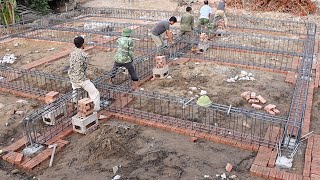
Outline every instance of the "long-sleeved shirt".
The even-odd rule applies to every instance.
[[[75,48],[73,52],[71,52],[69,61],[70,65],[70,68],[68,72],[69,77],[71,81],[71,82],[78,83],[87,80],[87,73],[86,71],[88,66],[88,62],[87,53],[85,53],[82,49],[78,48]]]
[[[123,64],[131,62],[134,58],[133,45],[133,40],[129,37],[122,37],[117,40],[118,45],[117,46],[117,51],[114,58],[117,63]]]
[[[180,28],[181,26],[181,31],[192,31],[192,30],[194,26],[194,16],[190,13],[186,12],[188,13],[183,14],[183,16],[181,17]]]

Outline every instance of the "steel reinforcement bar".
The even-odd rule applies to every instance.
[[[130,92],[128,89],[118,86],[99,86],[99,90],[104,98],[111,100],[114,99],[121,100],[106,107],[105,110],[122,114],[130,115],[130,116],[159,122],[174,126],[177,126],[197,131],[215,134],[224,137],[228,137],[237,140],[241,140],[250,143],[267,146],[275,147],[280,136],[277,136],[277,140],[272,140],[272,134],[266,137],[265,134],[269,128],[283,128],[286,123],[286,118],[282,117],[277,117],[266,114],[234,107],[231,108],[227,106],[218,104],[212,104],[209,108],[200,107],[188,99],[160,94],[155,92],[137,91]],[[298,123],[296,127],[300,127]]]
[[[8,88],[12,90],[15,90],[31,94],[44,96],[48,91],[56,91],[62,93],[68,93],[71,89],[71,85],[68,78],[61,77],[54,75],[38,71],[33,71],[15,68],[10,67],[6,66],[0,66],[0,77],[3,77],[0,81],[2,88]]]

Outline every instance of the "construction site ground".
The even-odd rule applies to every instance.
[[[290,107],[291,99],[294,87],[292,84],[285,82],[286,76],[282,74],[234,67],[219,65],[215,63],[205,62],[188,62],[185,64],[177,65],[173,65],[169,67],[169,78],[161,79],[156,79],[152,81],[149,81],[141,87],[148,91],[158,91],[165,94],[188,98],[192,98],[200,95],[201,90],[207,91],[208,95],[212,102],[229,106],[230,105],[234,107],[244,107],[248,109],[252,109],[251,104],[247,103],[245,99],[240,96],[243,92],[249,91],[254,92],[268,100],[266,104],[275,104],[280,111],[280,116],[284,116],[287,114]],[[251,80],[238,81],[231,83],[227,82],[227,79],[240,75],[241,71],[246,71],[254,75],[255,80],[251,81]],[[193,86],[197,88],[197,90],[192,90]],[[265,110],[261,109],[262,113]]]
[[[4,42],[0,42],[0,57],[2,57],[7,54],[14,54],[17,59],[15,61],[11,66],[20,68],[27,64],[46,57],[51,56],[65,50],[70,49],[71,46],[65,43],[53,42],[48,43],[48,41],[31,40],[31,39],[25,40],[27,39],[17,38],[19,39],[14,39],[10,41]]]
[[[55,156],[53,167],[49,168],[47,162],[30,172],[20,170],[4,161],[0,160],[0,179],[8,179],[12,180],[25,179],[110,179],[114,178],[113,169],[114,165],[119,167],[117,174],[126,179],[186,179],[190,180],[213,179],[222,179],[216,175],[225,173],[229,176],[236,175],[236,179],[255,180],[262,179],[250,175],[250,168],[256,156],[255,152],[243,150],[231,146],[200,139],[195,142],[190,142],[190,137],[153,128],[141,126],[116,120],[111,120],[102,123],[97,130],[87,135],[73,134],[66,139],[71,143]],[[141,87],[149,91],[158,91],[162,93],[190,98],[195,96],[199,91],[192,91],[189,87],[196,87],[207,92],[213,102],[251,109],[250,104],[246,103],[239,95],[245,91],[253,91],[262,96],[270,103],[277,105],[281,116],[287,115],[291,101],[294,85],[285,82],[286,76],[282,74],[225,66],[207,62],[203,63],[188,62],[181,65],[171,65],[169,74],[172,78],[149,81]],[[0,148],[5,147],[15,140],[23,136],[23,131],[21,122],[25,114],[30,113],[41,105],[39,101],[19,97],[5,93],[0,93],[0,123]],[[15,39],[9,42],[0,43],[0,58],[6,54],[16,54],[17,60],[11,67],[22,67],[27,64],[43,58],[55,55],[73,48],[71,44],[54,42],[19,39]],[[184,11],[185,7],[178,7],[176,1],[171,0],[161,1],[144,0],[136,1],[135,7],[129,6],[125,2],[116,3],[110,0],[105,1],[94,0],[86,3],[85,6],[98,6],[130,8],[138,8],[164,10],[177,10]],[[94,78],[111,69],[113,64],[114,50],[94,48],[87,51],[89,55],[89,77]],[[320,22],[319,12],[313,15],[302,17],[298,17],[283,13],[265,12],[249,12],[245,10],[237,9],[234,13],[249,15],[253,14],[259,17],[267,17],[279,19]],[[69,64],[68,57],[63,57],[52,62],[35,67],[35,69],[67,77],[66,71]],[[320,90],[315,89],[311,120],[311,130],[316,134],[320,134],[320,119],[319,114],[320,102],[317,98]],[[225,80],[239,74],[242,69],[254,75],[255,81],[241,81],[233,83],[229,83]],[[299,151],[291,172],[301,174],[303,170],[304,158],[304,151]],[[227,163],[231,163],[234,167],[231,173],[226,172],[225,167]],[[136,20],[120,20],[117,22],[131,22],[136,23],[141,22]],[[66,40],[72,39],[75,35],[66,33]],[[193,7],[196,14],[201,4],[195,4]],[[303,143],[302,149],[307,145]],[[43,37],[49,34],[44,33]],[[16,114],[17,111],[23,114]],[[54,31],[51,36],[55,36]]]

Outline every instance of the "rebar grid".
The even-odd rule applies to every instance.
[[[62,93],[68,93],[71,89],[71,85],[68,78],[61,77],[53,75],[38,71],[33,71],[15,68],[10,67],[6,66],[0,66],[0,77],[4,77],[1,81],[1,87],[9,88],[10,89],[41,96],[45,95],[48,91],[56,91]]]
[[[281,20],[270,19],[262,18],[258,18],[250,16],[236,15],[231,14],[227,13],[228,21],[228,26],[232,28],[252,30],[250,31],[255,32],[259,32],[259,31],[271,33],[272,32],[281,33],[282,36],[295,35],[306,35],[308,26],[313,24],[295,21]],[[72,18],[97,17],[117,18],[122,19],[133,19],[151,21],[157,21],[170,18],[172,16],[176,16],[179,21],[184,12],[158,11],[150,10],[132,9],[110,8],[100,8],[80,7],[78,11],[74,11],[65,13],[57,16],[56,17],[69,19]],[[198,14],[194,14],[196,21],[198,18]]]
[[[288,117],[288,120],[284,130],[282,141],[281,143],[283,144],[285,148],[292,148],[289,141],[285,141],[286,138],[293,138],[298,140],[295,143],[295,149],[300,145],[300,139],[302,135],[302,126],[304,119],[306,109],[307,101],[307,96],[309,92],[309,87],[311,79],[312,73],[312,68],[314,51],[316,30],[316,25],[314,24],[309,26],[308,31],[308,35],[304,44],[304,55],[299,65],[299,69],[295,87]],[[296,124],[301,124],[300,128],[295,127]]]
[[[88,97],[86,92],[80,89],[74,92],[72,91],[63,96],[50,104],[40,108],[28,115],[24,118],[23,125],[29,144],[29,145],[38,144],[43,144],[65,129],[71,125],[71,117],[75,115],[78,111],[78,106],[77,104],[80,99]],[[49,126],[42,123],[43,119],[50,117],[54,120],[55,126]]]
[[[194,101],[187,99],[162,94],[154,92],[140,91],[129,92],[127,88],[116,86],[99,86],[99,89],[103,97],[107,99],[116,99],[118,103],[114,103],[104,109],[112,112],[129,115],[136,118],[140,118],[152,121],[160,122],[168,125],[182,127],[188,129],[215,134],[221,136],[256,144],[274,147],[277,143],[273,134],[269,136],[265,137],[265,133],[269,130],[275,128],[283,128],[286,122],[286,119],[282,117],[276,117],[262,113],[261,113],[240,108],[229,108],[228,106],[217,104],[213,104],[207,108],[197,106]],[[298,123],[296,127],[299,127]]]
[[[109,106],[107,110],[152,120],[158,120],[162,122],[208,132],[223,136],[229,136],[233,139],[237,139],[261,145],[275,146],[279,140],[284,146],[284,139],[288,137],[297,138],[294,145],[298,145],[306,104],[306,98],[309,82],[313,50],[314,38],[316,33],[314,24],[289,21],[281,21],[244,17],[234,17],[230,26],[233,30],[222,33],[222,38],[215,38],[209,49],[208,53],[199,56],[195,56],[185,53],[191,46],[200,43],[196,40],[188,37],[176,38],[175,45],[171,47],[161,49],[145,48],[146,55],[136,58],[134,62],[140,79],[152,75],[155,55],[166,55],[171,63],[174,57],[183,55],[187,57],[254,66],[286,71],[292,71],[299,72],[288,117],[279,117],[240,108],[229,108],[223,105],[215,104],[208,108],[201,108],[193,103],[185,104],[190,99],[183,99],[179,101],[171,97],[145,92],[130,92],[128,87],[132,84],[129,76],[123,74],[117,70],[109,72],[93,81],[99,89],[104,99],[118,99],[124,95],[128,99],[133,99],[127,107],[116,106],[116,104]],[[149,15],[153,13],[159,17],[167,18],[178,12],[157,12],[149,11],[145,13],[146,17],[139,17],[145,10],[129,10],[107,8],[103,9],[82,9],[82,12],[71,12],[52,18],[58,28],[53,26],[42,28],[35,26],[37,32],[46,31],[72,32],[76,34],[84,33],[89,35],[102,35],[117,36],[119,32],[100,32],[96,30],[85,32],[73,27],[62,27],[87,17],[107,17],[129,19],[160,20]],[[280,136],[274,140],[269,133],[270,138],[264,137],[268,128],[281,128]],[[133,38],[144,37],[144,41],[151,41],[144,30],[149,29],[148,25],[135,24],[140,27],[147,27]],[[298,58],[302,58],[298,68],[292,68],[291,63]],[[107,85],[107,80],[114,74],[116,74],[113,86]],[[26,126],[26,131],[30,133],[32,129],[38,129],[33,126]],[[32,143],[44,142],[49,139],[39,140],[32,138]],[[244,122],[250,124],[251,128],[245,127]],[[107,44],[101,43],[101,46],[112,47]],[[84,22],[96,22],[98,21],[84,20]],[[125,27],[123,23],[118,23],[120,27]],[[43,38],[35,34],[33,38]],[[244,31],[239,29],[249,30],[248,34]],[[29,37],[26,33],[20,36]],[[52,130],[57,133],[54,125]],[[277,28],[271,28],[275,23]],[[58,42],[64,38],[57,38]],[[51,40],[55,38],[47,38]]]

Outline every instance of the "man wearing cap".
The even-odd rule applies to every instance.
[[[176,23],[177,21],[176,17],[172,16],[169,20],[163,20],[159,22],[155,25],[151,31],[151,37],[155,43],[157,47],[159,47],[163,46],[163,38],[162,40],[163,33],[167,33],[166,34],[168,38],[170,43],[174,43],[172,34],[170,30],[170,25],[172,25]]]
[[[74,39],[74,43],[75,47],[73,52],[71,52],[69,61],[70,63],[70,68],[68,72],[69,77],[72,85],[73,90],[77,89],[82,88],[88,92],[89,97],[93,100],[94,104],[94,110],[99,112],[100,108],[100,94],[99,92],[91,81],[87,78],[88,56],[83,50],[84,48],[84,38],[80,36],[79,36]]]
[[[200,9],[200,14],[198,26],[199,26],[202,27],[200,26],[208,27],[210,16],[212,13],[212,8],[207,4],[209,3],[208,0],[205,0],[204,3],[204,4]]]
[[[223,19],[224,21],[225,26],[227,26],[227,18],[225,14],[225,8],[226,4],[225,0],[221,0],[218,4],[216,12],[214,18],[214,23],[213,21],[214,27],[213,29],[215,30],[217,29],[219,20]]]
[[[127,28],[125,28],[122,33],[122,37],[117,40],[117,51],[114,57],[115,61],[113,68],[113,70],[117,69],[119,67],[125,67],[128,71],[131,77],[132,81],[138,81],[138,78],[136,72],[134,68],[133,61],[134,57],[133,46],[133,41],[130,37],[133,32],[131,29]],[[115,74],[111,77],[114,78]],[[112,79],[109,81],[112,82]]]
[[[186,9],[186,13],[181,17],[180,26],[181,35],[185,35],[184,34],[192,32],[194,25],[194,17],[191,13],[192,9],[191,7],[187,7]]]

